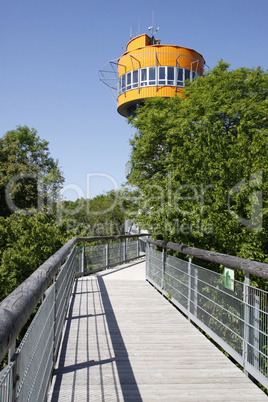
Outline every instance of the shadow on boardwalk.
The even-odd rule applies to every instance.
[[[121,389],[125,400],[129,400],[131,392],[131,398],[138,402],[142,400],[129,359],[127,350],[124,343],[113,309],[110,300],[103,278],[99,275],[98,280],[103,304],[106,316],[106,318],[115,356],[116,365],[120,383]]]
[[[91,276],[76,280],[71,300],[63,338],[58,358],[57,367],[54,373],[49,402],[86,400],[99,401],[114,401],[133,400],[138,402],[142,400],[129,359],[128,355],[110,300],[103,278]]]

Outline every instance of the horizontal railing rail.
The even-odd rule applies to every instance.
[[[250,275],[258,276],[262,278],[268,278],[268,264],[261,263],[218,253],[158,240],[147,239],[146,262],[146,279],[174,304],[194,323],[200,328],[219,345],[243,367],[245,373],[250,375],[262,384],[266,389],[268,386],[268,292],[250,285]],[[192,263],[193,257],[215,263],[225,267],[225,275]],[[234,269],[245,272],[245,281],[241,282],[234,279]],[[165,250],[170,250],[187,255],[189,259],[181,259],[166,253]]]
[[[187,255],[211,262],[224,265],[227,267],[239,270],[249,274],[254,275],[265,278],[268,278],[268,264],[233,256],[211,251],[177,244],[177,243],[163,241],[161,240],[154,240],[150,238],[147,242],[156,246],[167,249]]]
[[[5,299],[0,303],[0,362],[9,353],[8,363],[0,373],[0,400],[4,402],[16,400],[21,401],[29,400],[34,402],[46,400],[46,396],[52,374],[53,367],[55,363],[68,306],[75,277],[88,274],[92,272],[125,262],[138,257],[143,254],[139,238],[144,235],[121,235],[119,236],[107,236],[79,238],[74,238],[69,241],[43,264],[28,278]],[[18,348],[16,349],[16,340],[21,331],[29,320],[41,300],[41,304]],[[92,261],[94,254],[97,255],[96,261]],[[82,244],[82,250],[78,245]]]

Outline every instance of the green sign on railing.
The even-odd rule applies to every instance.
[[[229,268],[224,267],[224,283],[225,287],[232,291],[234,291],[234,270]]]

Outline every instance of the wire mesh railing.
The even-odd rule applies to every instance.
[[[116,236],[92,238],[74,238],[55,254],[0,304],[0,361],[4,359],[8,352],[8,360],[0,373],[0,402],[6,402],[19,401],[23,402],[28,401],[46,401],[54,365],[56,361],[69,304],[71,293],[76,276],[84,275],[128,261],[142,255],[139,245],[139,236]],[[20,344],[16,348],[16,339],[32,315],[34,316]]]
[[[147,235],[126,235],[116,239],[105,238],[105,241],[101,240],[95,240],[92,244],[84,243],[78,243],[77,247],[78,253],[76,263],[76,270],[77,274],[88,274],[98,270],[103,269],[117,265],[117,264],[125,261],[129,261],[145,254],[145,248],[142,244],[142,236],[149,236]],[[80,242],[84,239],[79,238],[79,242]]]
[[[184,252],[190,256],[188,261],[167,254],[164,250],[160,251],[154,247],[160,246],[162,242],[152,242],[147,246],[146,261],[146,277],[158,290],[175,304],[190,320],[196,324],[242,366],[245,372],[249,374],[268,389],[268,368],[267,364],[268,354],[268,315],[267,292],[249,285],[249,273],[245,272],[245,283],[232,279],[226,282],[226,276],[192,263],[192,258],[188,249]],[[268,276],[268,265],[263,273]]]

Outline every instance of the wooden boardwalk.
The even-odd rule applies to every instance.
[[[145,262],[134,262],[90,276],[80,278],[75,282],[61,347],[49,397],[50,402],[63,401],[95,401],[149,401],[153,402],[162,401],[170,402],[187,401],[267,401],[267,396],[257,387],[182,315],[145,280]]]

